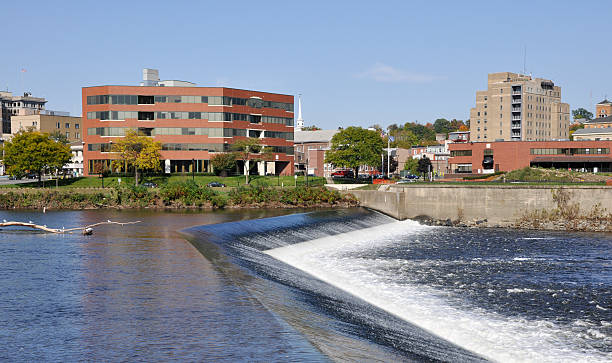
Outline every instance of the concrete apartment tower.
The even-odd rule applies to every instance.
[[[563,140],[569,138],[570,109],[569,104],[561,102],[561,88],[557,86],[550,80],[519,74],[506,72],[488,74],[488,90],[476,92],[476,106],[470,110],[470,140],[476,142],[507,141],[534,141]]]

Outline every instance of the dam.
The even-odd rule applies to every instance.
[[[425,216],[438,220],[468,221],[473,220],[485,221],[490,226],[511,226],[523,213],[541,209],[552,210],[558,207],[552,195],[561,186],[539,186],[512,184],[495,186],[487,185],[392,185],[386,190],[351,190],[350,193],[356,196],[362,206],[373,209],[399,220],[412,219]],[[612,211],[612,188],[605,186],[572,186],[562,188],[566,191],[573,202],[579,202],[581,210],[590,210],[597,205],[608,211]]]

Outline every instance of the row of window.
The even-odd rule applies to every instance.
[[[454,150],[450,151],[450,157],[463,156],[472,156],[472,150]]]
[[[245,106],[256,108],[273,108],[293,112],[294,108],[293,103],[288,103],[269,101],[265,101],[259,98],[240,98],[224,96],[190,96],[172,95],[162,96],[130,95],[98,95],[94,96],[87,96],[87,105],[109,104],[126,105],[147,104],[170,103],[204,103],[209,105],[230,106],[236,105]]]
[[[117,121],[129,119],[136,119],[146,121],[152,121],[158,119],[178,119],[185,120],[190,119],[195,120],[222,121],[247,121],[251,123],[266,123],[283,124],[289,126],[293,126],[293,118],[276,117],[235,113],[211,112],[182,112],[162,111],[158,112],[128,111],[94,111],[86,113],[88,119],[110,120]]]
[[[88,128],[88,135],[121,137],[125,135],[128,130],[136,130],[141,135],[148,136],[171,135],[197,135],[213,137],[220,137],[247,136],[247,129],[219,128],[189,128],[167,127],[145,128],[138,128],[138,129],[122,127],[98,127],[96,128]],[[264,131],[264,137],[269,138],[279,138],[287,140],[293,140],[293,132],[286,132]]]
[[[162,151],[198,151],[221,152],[227,152],[231,151],[231,144],[211,143],[166,143],[162,145]],[[111,143],[93,143],[88,145],[88,151],[111,152]],[[290,146],[270,146],[271,151],[277,153],[283,153],[289,155],[294,155],[294,148]]]
[[[597,154],[609,154],[609,148],[531,148],[531,155],[574,155]]]
[[[74,124],[74,128],[76,129],[78,129],[80,128],[80,124],[76,123],[78,124]],[[56,128],[61,128],[61,123],[59,122],[56,123]],[[70,128],[70,123],[65,123],[65,127],[66,129]],[[34,122],[33,125],[35,125]]]

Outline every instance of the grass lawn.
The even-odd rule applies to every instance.
[[[250,185],[285,186],[302,186],[306,185],[306,180],[304,176],[298,176],[297,180],[292,176],[259,176],[253,175],[249,177]],[[96,176],[88,177],[61,179],[59,181],[60,188],[79,188],[102,187],[102,179]],[[194,180],[201,185],[205,185],[213,181],[221,182],[229,187],[237,187],[245,184],[245,176],[231,176],[227,177],[195,175]],[[155,183],[160,187],[167,183],[191,180],[192,175],[172,175],[168,176],[145,176],[140,178],[140,183],[149,182]],[[122,185],[128,184],[133,185],[135,177],[104,177],[104,187],[114,187],[119,185],[119,178]],[[35,188],[39,187],[37,180],[30,183],[1,185],[0,188]],[[308,177],[308,185],[313,186],[321,186],[325,184],[325,178],[317,177]],[[49,180],[44,183],[46,188],[54,188],[56,184],[56,180]]]

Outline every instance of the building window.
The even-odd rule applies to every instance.
[[[78,132],[75,133],[75,138],[78,139],[80,139],[80,133]]]
[[[75,129],[79,129],[80,128],[80,124],[75,124]]]
[[[56,128],[60,129],[58,128],[62,127],[60,126],[60,122],[57,122],[56,124]]]
[[[70,128],[70,123],[65,123],[65,128]]]
[[[70,132],[66,132],[66,138],[69,139],[70,139]]]

